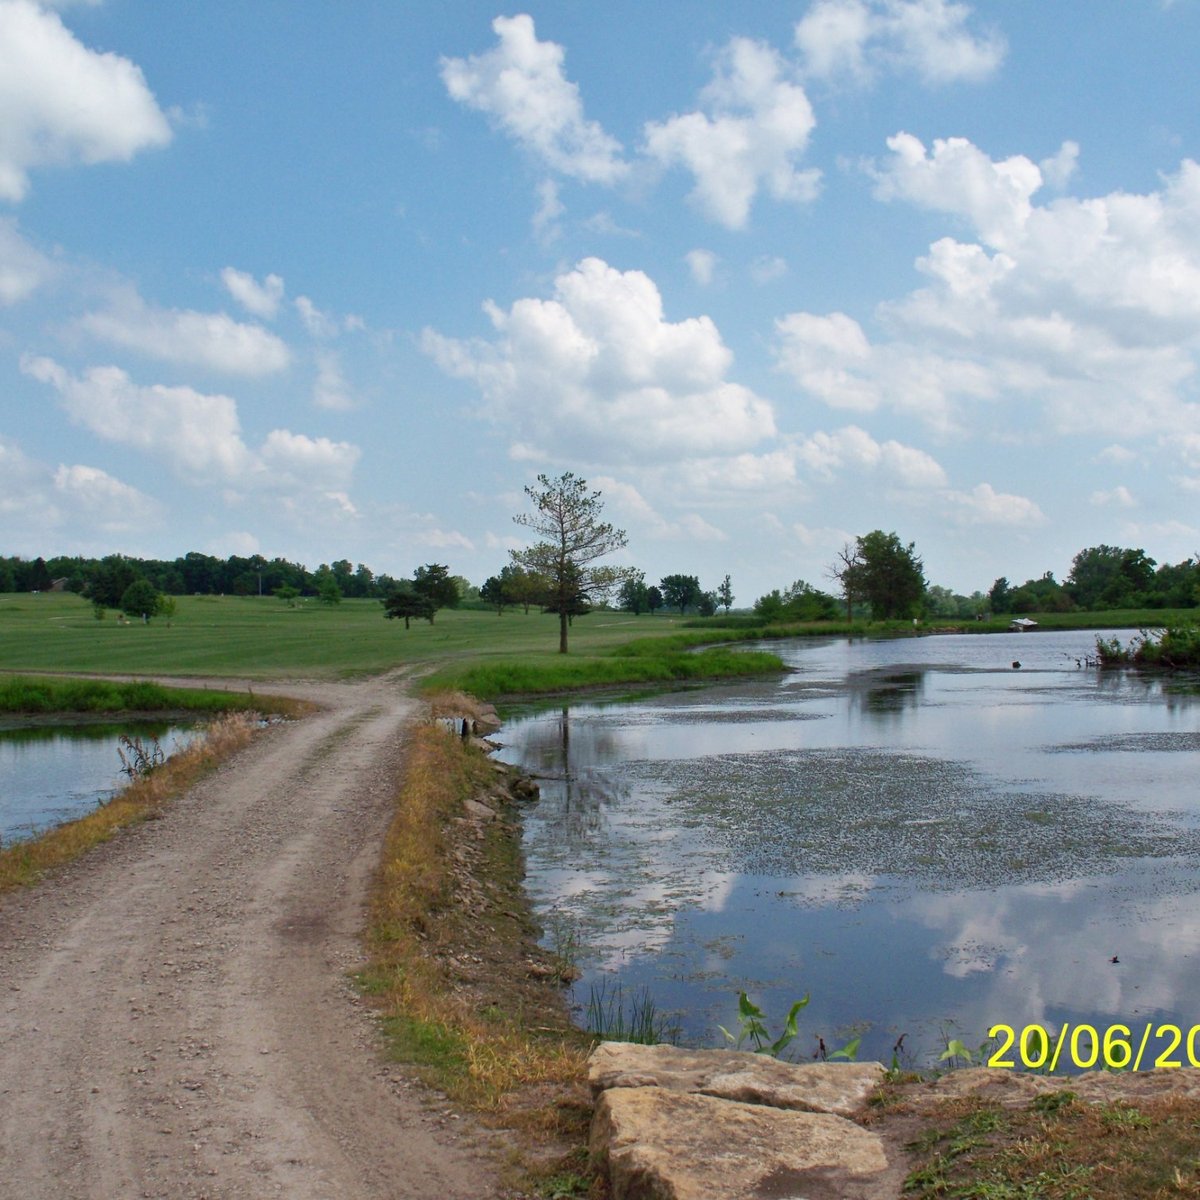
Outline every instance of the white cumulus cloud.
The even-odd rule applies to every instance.
[[[113,535],[137,535],[162,526],[163,508],[155,499],[98,468],[82,464],[51,466],[26,456],[17,444],[0,437],[0,514],[13,553],[42,553],[48,537],[73,551],[111,552]]]
[[[242,435],[236,402],[230,396],[200,393],[191,387],[136,384],[125,371],[113,366],[91,368],[77,377],[49,358],[26,357],[21,366],[27,375],[56,389],[69,416],[103,440],[129,446],[168,464],[179,477],[196,484],[226,483],[240,488],[325,489],[343,487],[349,480],[361,451],[355,446],[278,429],[270,432],[257,452],[247,446]]]
[[[612,185],[628,171],[619,142],[606,133],[598,123],[585,118],[577,85],[564,76],[564,49],[556,43],[538,41],[532,17],[523,14],[511,17],[498,17],[491,23],[499,44],[479,56],[441,59],[441,77],[452,99],[484,113],[502,130],[548,166],[565,175],[592,182]]]
[[[253,315],[265,319],[272,319],[277,315],[285,290],[283,278],[275,274],[268,274],[261,283],[252,275],[229,266],[221,270],[221,279],[231,296],[245,309]]]
[[[946,474],[940,464],[924,451],[892,440],[880,442],[858,426],[850,425],[830,433],[818,432],[799,441],[796,446],[797,458],[818,475],[828,479],[846,467],[881,471],[899,485],[919,489],[939,488],[946,484]]]
[[[989,525],[1021,528],[1043,525],[1047,518],[1035,502],[1019,495],[997,492],[990,484],[981,483],[969,492],[949,491],[945,495],[946,510],[951,520],[963,525]]]
[[[290,362],[289,348],[279,337],[258,325],[239,322],[223,312],[204,313],[193,310],[163,309],[149,305],[129,287],[115,296],[107,309],[85,314],[80,320],[81,327],[94,337],[161,361],[233,374],[260,376],[284,370]]]
[[[29,296],[51,277],[54,272],[54,265],[19,234],[15,220],[8,218],[0,218],[0,304],[13,305]]]
[[[599,259],[589,258],[556,279],[553,299],[520,299],[507,311],[487,305],[497,335],[494,341],[451,339],[427,329],[421,344],[446,373],[475,382],[485,399],[487,415],[506,425],[517,443],[594,462],[642,459],[676,460],[716,452],[738,453],[775,433],[771,405],[727,376],[733,358],[711,319],[704,315],[673,323],[665,319],[660,293],[651,278],[639,271],[620,272]]]
[[[875,312],[886,335],[872,340],[857,321],[845,314],[790,313],[775,323],[777,364],[802,390],[832,406],[870,411],[885,404],[915,415],[939,431],[982,431],[980,401],[995,407],[996,421],[1053,434],[1097,434],[1130,438],[1200,431],[1200,409],[1194,398],[1200,331],[1200,166],[1188,160],[1155,191],[1141,196],[1123,192],[1088,198],[1058,197],[1039,204],[1043,169],[1024,155],[994,161],[964,138],[935,142],[931,150],[907,133],[888,139],[892,155],[876,172],[877,196],[954,216],[977,240],[940,237],[916,264],[925,284]]]
[[[760,189],[779,201],[803,203],[816,198],[821,172],[798,166],[817,121],[803,88],[789,78],[789,67],[778,52],[764,43],[740,37],[732,39],[717,59],[713,81],[701,92],[701,109],[645,125],[645,152],[664,166],[683,166],[696,178],[691,198],[708,217],[732,229],[743,228]]]
[[[700,248],[689,251],[685,256],[685,260],[694,281],[702,286],[707,286],[711,284],[714,278],[718,257],[714,252]]]
[[[880,71],[912,72],[930,85],[983,80],[993,75],[1004,59],[1007,44],[995,29],[976,34],[968,26],[973,13],[969,5],[945,0],[817,0],[794,28],[795,42],[810,76],[822,78],[847,78],[860,83],[870,82]]]
[[[139,150],[167,144],[172,130],[138,67],[118,54],[96,52],[82,45],[56,15],[30,0],[0,0],[0,198],[18,203],[30,187],[29,171],[40,167],[129,161]]]
[[[1098,490],[1091,492],[1090,503],[1095,506],[1100,507],[1112,506],[1122,508],[1131,508],[1136,506],[1136,501],[1129,489],[1123,485],[1119,485],[1109,490]]]
[[[317,374],[313,391],[313,402],[316,407],[336,411],[345,411],[355,407],[354,397],[343,375],[340,360],[335,352],[321,350],[316,354]]]
[[[673,520],[666,518],[650,504],[636,487],[608,476],[600,476],[593,480],[595,487],[604,494],[606,504],[611,504],[614,514],[623,522],[634,522],[639,535],[666,541],[718,542],[729,540],[724,532],[695,513],[685,513]]]
[[[98,468],[79,464],[71,466],[60,465],[53,475],[55,492],[82,513],[87,513],[95,527],[106,533],[129,532],[161,524],[163,516],[162,506],[156,500]]]

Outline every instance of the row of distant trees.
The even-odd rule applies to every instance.
[[[904,546],[896,534],[876,530],[844,545],[826,575],[836,586],[832,595],[801,580],[757,599],[754,612],[768,620],[817,620],[871,615],[875,619],[920,617],[966,619],[985,615],[1088,610],[1187,608],[1200,605],[1200,555],[1176,564],[1159,565],[1142,550],[1103,545],[1082,549],[1074,558],[1068,578],[1060,584],[1050,572],[1015,587],[1001,576],[986,594],[978,590],[967,597],[926,581],[923,564],[912,542]]]
[[[170,560],[144,559],[115,554],[99,558],[68,556],[28,559],[0,556],[0,592],[47,591],[56,586],[112,608],[121,608],[121,598],[132,583],[143,580],[161,595],[249,595],[278,596],[287,601],[303,598],[318,598],[332,603],[343,598],[383,599],[409,582],[383,573],[376,575],[368,566],[344,560],[320,564],[315,570],[279,557],[268,560],[261,555],[218,557],[194,551]],[[464,598],[476,594],[467,580],[454,576],[459,594]]]
[[[570,595],[568,617],[584,615],[595,606],[610,607],[636,615],[653,614],[662,609],[712,616],[723,605],[728,612],[734,600],[729,574],[715,590],[704,591],[697,576],[676,573],[664,576],[657,585],[647,585],[644,571],[632,570],[601,596],[595,585],[586,596],[576,587]],[[521,608],[527,614],[534,606],[553,613],[558,611],[553,577],[526,568],[513,562],[486,580],[479,590],[479,599],[500,614],[507,608]]]
[[[710,616],[735,602],[729,574],[715,589],[704,590],[697,575],[674,573],[648,585],[642,570],[590,566],[592,559],[624,545],[624,532],[599,522],[600,494],[569,473],[555,480],[539,477],[540,489],[527,488],[536,515],[515,518],[546,540],[512,555],[512,562],[477,589],[440,563],[418,567],[411,579],[398,579],[344,559],[312,569],[282,558],[212,556],[193,551],[172,560],[138,559],[116,554],[97,559],[72,556],[32,559],[0,556],[0,592],[45,591],[57,585],[90,599],[95,606],[145,613],[151,593],[164,597],[186,594],[274,595],[290,604],[305,596],[333,605],[344,597],[380,599],[388,616],[433,621],[438,609],[476,603],[502,612],[510,606],[558,613],[564,631],[574,617],[611,604],[634,615],[665,610]],[[1200,606],[1200,556],[1161,566],[1141,549],[1101,545],[1079,551],[1063,583],[1049,573],[1016,586],[1001,576],[988,591],[964,596],[928,582],[914,543],[903,544],[897,534],[876,530],[845,544],[825,573],[834,590],[827,592],[802,580],[757,598],[753,611],[767,620],[818,620],[869,615],[877,619],[920,617],[965,619],[986,614]]]
[[[989,601],[992,611],[1000,613],[1049,612],[1079,609],[1093,611],[1146,608],[1186,608],[1200,605],[1200,554],[1176,564],[1159,564],[1142,550],[1103,544],[1082,550],[1076,555],[1066,580],[1058,583],[1051,572],[1014,587],[1005,576],[997,579],[990,590]]]

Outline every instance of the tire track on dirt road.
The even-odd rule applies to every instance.
[[[401,1072],[380,1063],[376,1031],[345,978],[359,961],[364,898],[390,812],[406,725],[416,712],[397,675],[353,683],[282,686],[278,690],[315,699],[325,707],[304,721],[276,726],[166,809],[161,819],[133,827],[42,885],[0,900],[0,1194],[29,1200],[235,1197],[478,1200],[497,1195],[486,1138],[405,1084]]]

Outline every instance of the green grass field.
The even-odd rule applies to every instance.
[[[179,597],[177,613],[169,626],[162,620],[118,624],[114,612],[97,621],[89,604],[72,594],[0,594],[0,670],[264,679],[304,676],[335,678],[377,672],[404,665],[437,668],[436,683],[460,687],[468,673],[485,668],[522,668],[524,686],[537,691],[531,682],[539,667],[553,671],[556,686],[677,678],[677,672],[655,673],[643,654],[622,668],[610,664],[609,654],[633,638],[679,634],[684,623],[676,617],[597,612],[573,622],[568,674],[563,676],[556,616],[537,613],[441,610],[433,625],[419,620],[406,631],[402,621],[386,620],[377,601],[348,600],[330,608],[311,602],[291,609],[273,597]],[[679,646],[663,647],[672,659],[681,655]],[[591,663],[597,678],[585,678]]]
[[[231,677],[258,680],[300,676],[336,678],[373,673],[405,665],[428,669],[425,686],[458,687],[489,699],[506,694],[703,679],[779,669],[778,660],[716,648],[698,653],[689,649],[699,643],[778,635],[849,632],[845,625],[783,627],[765,630],[723,628],[669,615],[639,616],[600,610],[573,622],[570,656],[559,656],[557,617],[539,613],[442,610],[433,625],[418,620],[406,631],[401,621],[385,620],[377,601],[348,600],[329,608],[312,601],[290,608],[273,597],[180,597],[173,621],[119,623],[114,612],[97,621],[88,602],[67,593],[0,594],[0,670],[85,674]],[[1154,626],[1196,614],[1185,612],[1034,614],[1045,629]],[[858,627],[855,632],[885,635],[912,631],[909,622],[894,626]],[[965,622],[963,631],[980,631],[978,623]],[[983,628],[1005,628],[1006,618]]]

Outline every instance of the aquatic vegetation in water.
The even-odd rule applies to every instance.
[[[669,788],[666,798],[683,823],[721,844],[734,871],[775,876],[854,873],[915,879],[937,889],[999,886],[1013,883],[1064,880],[1115,869],[1120,861],[1138,857],[1200,856],[1200,831],[1182,826],[1165,813],[1148,814],[1086,796],[1001,790],[968,766],[935,758],[865,748],[724,755],[688,761],[631,764],[632,770]]]
[[[1141,666],[1171,669],[1194,669],[1200,667],[1200,623],[1193,622],[1152,630],[1144,629],[1124,644],[1115,636],[1110,638],[1096,637],[1096,650],[1101,666]]]
[[[647,989],[639,988],[630,993],[628,1011],[626,1010],[624,990],[620,984],[610,987],[607,980],[601,980],[599,984],[591,984],[585,1022],[586,1030],[602,1040],[654,1045],[666,1042],[677,1044],[680,1033],[678,1022],[659,1010],[653,997]]]

